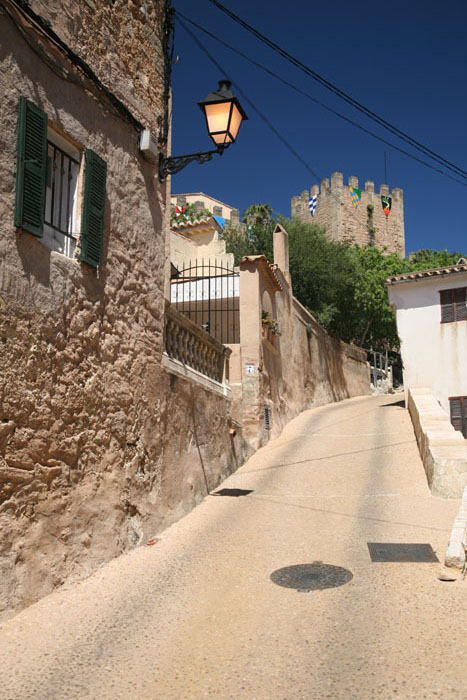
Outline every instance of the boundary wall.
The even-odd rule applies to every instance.
[[[293,295],[288,265],[288,235],[279,224],[274,233],[274,259],[281,262],[271,265],[264,256],[248,256],[240,262],[240,331],[241,345],[231,345],[232,353],[230,360],[231,384],[234,399],[233,416],[243,423],[243,435],[255,449],[280,433],[286,423],[305,409],[350,397],[370,394],[370,370],[365,351],[331,337]]]
[[[407,405],[412,421],[420,453],[426,473],[428,482],[433,495],[448,498],[461,498],[464,489],[467,485],[467,442],[459,431],[454,430],[448,415],[439,404],[428,388],[409,388]]]

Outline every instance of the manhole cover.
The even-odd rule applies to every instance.
[[[380,543],[368,542],[367,544],[372,562],[411,562],[422,563],[439,562],[438,558],[429,543]]]
[[[351,580],[353,576],[349,570],[341,567],[319,563],[312,563],[289,566],[279,569],[273,572],[270,577],[273,582],[277,585],[302,591],[321,590],[342,586]]]

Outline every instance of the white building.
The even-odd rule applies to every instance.
[[[460,498],[467,483],[467,439],[467,262],[462,258],[457,265],[425,271],[405,273],[386,279],[389,301],[395,310],[398,333],[401,341],[401,350],[407,403],[430,486],[435,495]]]
[[[437,400],[447,413],[451,413],[453,399],[467,397],[467,263],[420,272],[406,273],[389,278],[386,283],[388,288],[389,302],[395,308],[397,327],[401,343],[401,351],[404,368],[404,384],[406,388],[429,388]]]

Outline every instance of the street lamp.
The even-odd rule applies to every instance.
[[[197,102],[205,116],[209,135],[216,146],[216,150],[166,158],[161,155],[159,159],[159,181],[165,180],[167,176],[178,172],[195,159],[199,164],[211,160],[213,155],[217,153],[221,155],[228,146],[235,141],[242,122],[248,118],[240,103],[231,90],[231,82],[224,79],[219,81],[218,90],[209,94],[203,101]]]

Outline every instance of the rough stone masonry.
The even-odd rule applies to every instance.
[[[325,229],[328,237],[334,240],[348,240],[361,246],[372,244],[381,249],[386,249],[387,253],[396,252],[405,256],[404,213],[403,206],[403,191],[397,187],[390,192],[388,186],[384,184],[380,186],[380,192],[376,194],[374,184],[370,181],[365,182],[365,187],[361,191],[361,200],[356,210],[350,196],[349,187],[359,188],[358,179],[353,176],[349,177],[348,186],[344,185],[343,173],[336,172],[331,175],[331,182],[326,178],[321,181],[321,189],[317,184],[311,187],[310,194],[306,189],[301,195],[292,197],[290,213],[304,221],[313,222]],[[389,196],[393,199],[390,212],[387,217],[383,210],[381,196]],[[309,198],[317,195],[317,205],[313,218],[308,208]]]
[[[164,38],[167,3],[161,0],[98,2],[91,0],[33,0],[28,7],[44,19],[44,29],[28,18],[27,4],[0,0],[0,117],[0,424],[0,611],[18,609],[46,594],[69,577],[82,576],[176,520],[200,500],[205,492],[200,453],[211,488],[233,468],[228,401],[170,375],[161,366],[164,331],[164,284],[168,276],[167,262],[168,186],[158,182],[156,169],[138,152],[138,131],[94,81],[89,79],[46,34],[49,26],[76,55],[84,56],[93,73],[142,125],[158,137],[164,118]],[[14,226],[17,159],[18,106],[22,97],[48,117],[48,137],[80,159],[91,148],[107,166],[101,263],[97,269],[45,245],[43,239]]]

